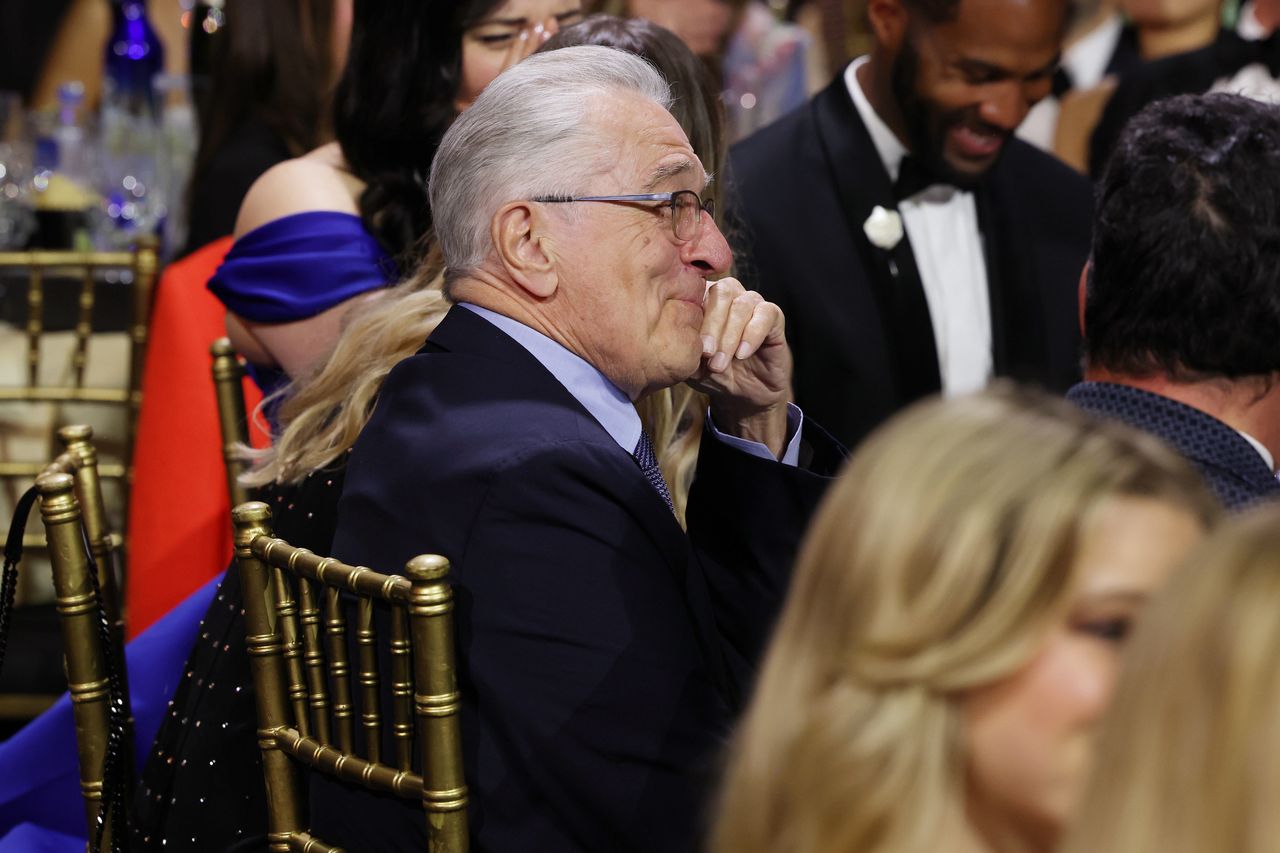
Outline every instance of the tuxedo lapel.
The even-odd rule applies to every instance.
[[[974,193],[987,282],[991,334],[993,374],[1002,376],[1006,371],[1008,360],[1006,345],[1006,294],[1004,284],[1007,277],[1007,268],[1015,259],[1008,253],[1002,253],[1000,249],[1013,243],[1007,231],[1008,224],[998,213],[998,206],[993,204],[989,184],[985,183]]]
[[[941,383],[936,346],[928,305],[909,239],[906,234],[891,251],[872,245],[862,227],[877,206],[896,211],[897,203],[887,172],[853,103],[842,74],[812,100],[812,108],[818,136],[853,242],[869,276],[869,284],[882,317],[895,368],[896,383],[902,404],[940,390]]]
[[[1032,263],[1036,250],[1035,242],[1020,225],[1017,216],[1018,207],[1004,187],[1007,176],[1002,170],[1003,162],[990,172],[975,193],[987,277],[992,337],[993,371],[995,375],[1026,379],[1036,375],[1037,366],[1044,362],[1044,307],[1037,284],[1039,280]]]

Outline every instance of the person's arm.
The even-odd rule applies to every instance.
[[[843,464],[849,452],[816,423],[806,420],[798,437],[797,466],[785,465],[742,452],[704,432],[687,510],[688,532],[700,560],[715,606],[717,626],[724,643],[725,658],[740,700],[747,699],[759,659],[789,587],[792,567],[810,520],[831,481]]]
[[[776,459],[781,457],[791,437],[788,433],[788,413],[793,394],[791,386],[792,356],[785,337],[784,320],[781,310],[754,291],[745,290],[736,278],[724,278],[711,285],[705,299],[702,329],[703,357],[697,372],[688,384],[709,396],[711,416],[718,430],[728,435],[763,444]]]
[[[339,167],[340,158],[334,145],[310,155],[281,163],[265,172],[250,188],[238,213],[234,235],[236,239],[272,221],[295,214],[314,211],[332,211],[358,215],[358,195],[363,185]],[[256,322],[229,312],[227,316],[227,333],[234,347],[252,363],[281,368],[293,378],[305,372],[328,353],[337,339],[347,312],[370,294],[362,294],[311,317],[291,322],[277,323]],[[317,280],[316,287],[324,287],[323,280]]]
[[[1055,155],[1081,173],[1087,175],[1089,171],[1090,141],[1102,115],[1105,107],[1116,87],[1115,77],[1109,77],[1091,89],[1071,91],[1062,98],[1058,121],[1055,130],[1053,148]]]
[[[77,79],[85,85],[85,109],[90,109],[97,104],[101,94],[105,46],[110,34],[112,18],[109,0],[74,0],[63,16],[42,66],[31,100],[32,108],[38,110],[57,108],[57,90],[61,84]]]
[[[788,587],[791,567],[809,519],[847,452],[818,425],[806,422],[791,402],[791,353],[784,334],[784,318],[780,309],[734,279],[722,279],[708,290],[704,319],[704,361],[691,384],[711,396],[710,417],[702,441],[687,513],[688,531],[701,560],[715,605],[717,623],[739,700],[749,689],[758,657]],[[743,447],[744,441],[756,442],[757,448]],[[732,353],[730,358],[717,358],[718,353]]]

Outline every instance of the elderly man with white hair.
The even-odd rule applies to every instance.
[[[668,109],[669,88],[651,66],[628,54],[598,47],[575,47],[533,56],[497,79],[452,126],[435,157],[430,198],[454,306],[419,353],[395,367],[350,458],[334,549],[342,559],[393,572],[414,554],[434,551],[451,559],[456,596],[463,734],[473,845],[484,850],[679,850],[697,847],[701,810],[717,751],[747,693],[756,656],[783,594],[795,545],[843,452],[789,402],[791,360],[780,311],[730,278],[706,284],[728,271],[730,251],[700,197],[710,179]],[[676,520],[653,451],[632,403],[643,394],[687,380],[710,395],[711,405],[684,532]],[[353,850],[423,849],[425,829],[419,806],[312,779],[312,820],[319,836]]]

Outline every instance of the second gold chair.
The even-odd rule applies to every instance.
[[[234,508],[236,557],[241,568],[248,648],[252,665],[269,808],[269,842],[271,851],[337,851],[311,834],[301,792],[300,764],[345,781],[423,803],[430,849],[442,853],[460,853],[468,848],[466,785],[463,778],[453,633],[453,594],[445,579],[450,565],[443,557],[423,555],[408,561],[404,576],[383,574],[316,555],[272,537],[269,506],[254,501]],[[390,606],[389,739],[391,755],[384,756],[384,725],[374,617],[375,603]],[[357,750],[348,634],[346,598],[355,597],[356,680],[359,688],[361,748]]]

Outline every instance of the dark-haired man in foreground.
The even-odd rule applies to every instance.
[[[871,55],[856,60],[809,104],[735,147],[730,158],[745,257],[739,265],[745,281],[783,309],[794,354],[797,403],[850,445],[903,405],[932,393],[956,394],[980,389],[994,376],[1008,376],[1064,390],[1077,379],[1076,277],[1088,251],[1091,200],[1089,183],[1056,160],[1012,136],[1032,105],[1049,93],[1069,9],[1066,0],[869,0],[868,15],[875,40]]]
[[[1093,252],[1084,299],[1086,379],[1067,394],[1079,406],[1161,436],[1195,464],[1227,507],[1234,510],[1280,496],[1274,461],[1280,449],[1280,129],[1280,108],[1232,94],[1175,97],[1147,107],[1131,121],[1115,149],[1100,186]]]

